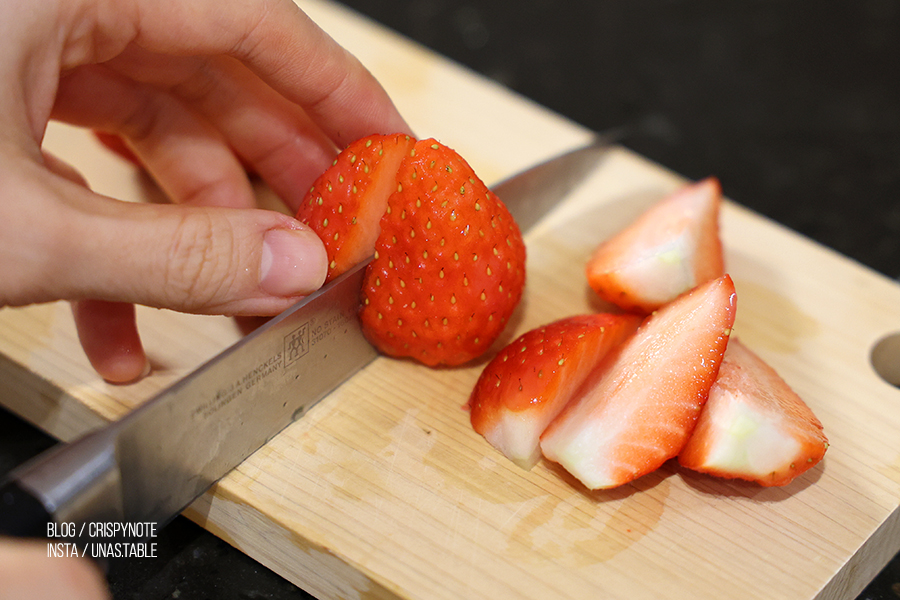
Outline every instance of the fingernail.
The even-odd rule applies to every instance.
[[[327,270],[327,257],[322,241],[309,229],[272,229],[265,234],[262,251],[260,271],[260,286],[263,291],[274,296],[292,296],[307,295],[323,285]]]

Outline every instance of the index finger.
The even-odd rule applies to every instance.
[[[214,0],[130,0],[125,8],[117,1],[116,10],[107,12],[86,10],[81,14],[93,14],[98,20],[94,35],[125,42],[131,41],[151,51],[180,55],[206,55],[227,54],[241,61],[286,98],[301,106],[339,148],[356,139],[374,133],[412,133],[384,89],[364,66],[320,28],[291,0],[259,0],[242,2]],[[81,37],[72,39],[83,52],[90,53],[106,46],[95,39]],[[75,63],[95,62],[82,55]],[[77,50],[69,53],[70,60],[80,54]],[[85,0],[80,3],[83,7],[96,0]],[[94,60],[112,58],[95,56]]]

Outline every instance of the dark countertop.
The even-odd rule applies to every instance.
[[[625,124],[633,128],[624,145],[690,178],[717,175],[727,196],[892,278],[900,276],[900,5],[890,0],[721,3],[713,0],[615,2],[607,0],[347,0],[345,4],[590,128],[601,130]],[[158,558],[113,562],[109,571],[115,599],[310,598],[306,594],[181,517],[161,532]],[[52,440],[0,409],[0,474],[52,444]],[[900,554],[862,594],[860,600],[897,600],[900,596]]]

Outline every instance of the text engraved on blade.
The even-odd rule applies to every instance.
[[[218,388],[211,398],[194,409],[191,416],[195,418],[208,418],[221,410],[242,394],[248,392],[265,379],[283,368],[283,355],[280,351],[265,360],[259,363],[239,377]]]
[[[321,342],[338,334],[347,332],[342,328],[352,319],[356,316],[339,313],[325,319],[320,323],[314,325],[311,330],[311,345]]]
[[[283,337],[283,350],[260,362],[240,376],[218,387],[212,396],[193,410],[190,416],[195,419],[206,419],[216,414],[241,395],[249,392],[256,386],[277,372],[287,373],[287,368],[301,359],[309,353],[310,349],[330,338],[347,333],[346,325],[356,317],[354,312],[339,312],[322,319],[312,318],[297,327]]]
[[[345,326],[355,318],[355,312],[341,312],[319,319],[313,318],[293,330],[284,337],[284,366],[288,367],[305,356],[311,348],[320,343],[337,335],[347,333]]]

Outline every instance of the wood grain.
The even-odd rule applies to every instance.
[[[615,491],[589,492],[546,461],[527,473],[505,460],[471,429],[463,406],[482,365],[439,371],[388,359],[376,360],[220,482],[186,511],[189,517],[318,597],[427,599],[672,598],[853,598],[900,548],[900,390],[882,381],[870,366],[869,351],[880,338],[899,330],[900,286],[729,201],[721,218],[726,261],[738,291],[737,335],[778,370],[820,417],[832,444],[823,463],[787,487],[770,489],[693,474],[671,465]],[[123,414],[240,338],[231,320],[141,308],[138,318],[155,372],[133,386],[108,386],[94,375],[78,346],[67,304],[0,310],[0,397],[5,405],[64,441]],[[458,149],[487,181],[493,181],[586,140],[583,129],[337,6],[310,0],[300,5],[335,38],[362,59],[387,88],[415,130]],[[561,316],[600,309],[584,281],[583,265],[592,248],[654,200],[684,183],[679,176],[618,147],[583,186],[527,236],[529,256],[527,293],[507,337]],[[46,147],[75,164],[98,192],[137,202],[158,193],[146,179],[107,153],[83,132],[55,124],[47,134]]]

